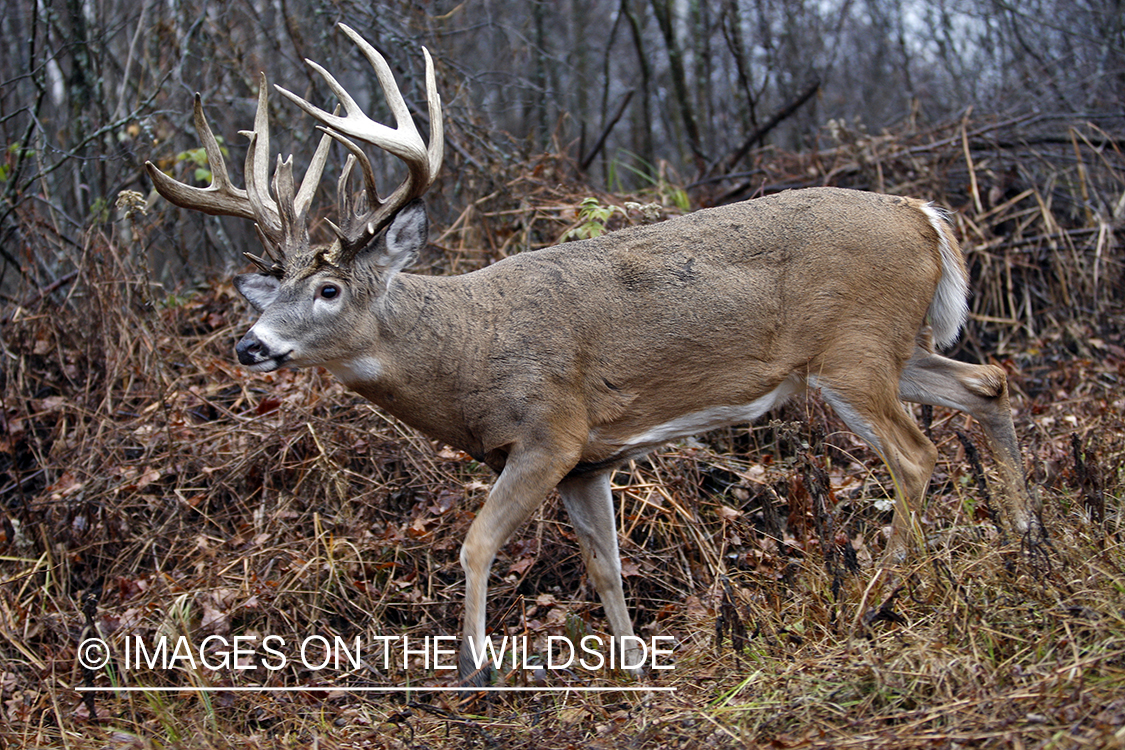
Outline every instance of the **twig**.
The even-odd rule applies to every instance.
[[[33,305],[43,298],[74,279],[78,275],[78,271],[74,270],[35,292],[16,307],[16,309],[10,311],[0,318],[0,323],[5,324],[10,323],[18,310],[29,307]]]
[[[624,94],[613,115],[608,122],[586,156],[581,161],[578,168],[583,172],[587,171],[591,164],[603,147],[609,135],[623,115],[627,106],[635,92],[635,89],[631,89]]]
[[[819,79],[814,79],[798,96],[776,112],[762,125],[749,135],[737,149],[728,157],[723,172],[730,172],[746,155],[752,147],[782,122],[793,114],[820,90],[821,83]],[[707,172],[713,172],[717,164],[711,167]]]

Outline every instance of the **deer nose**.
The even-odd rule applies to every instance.
[[[250,331],[240,340],[236,346],[236,353],[241,364],[246,365],[250,365],[258,363],[269,358],[268,348]]]

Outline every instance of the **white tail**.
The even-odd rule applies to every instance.
[[[457,277],[424,277],[401,272],[426,242],[427,217],[418,197],[432,180],[441,159],[440,107],[427,54],[431,141],[422,143],[382,58],[347,27],[342,27],[372,61],[399,125],[393,130],[367,119],[343,89],[318,65],[347,112],[339,118],[287,94],[351,152],[345,174],[357,160],[364,171],[365,196],[354,206],[345,176],[338,187],[341,225],[330,247],[308,246],[306,187],[294,195],[290,162],[278,164],[272,198],[266,188],[266,107],[260,106],[248,158],[248,191],[232,188],[197,100],[196,123],[213,165],[216,184],[205,192],[179,185],[147,165],[159,191],[178,205],[255,219],[271,260],[254,259],[262,272],[238,277],[238,287],[262,316],[236,347],[240,361],[256,370],[324,364],[351,388],[414,427],[487,463],[500,475],[469,531],[460,556],[467,576],[462,673],[472,673],[472,643],[483,643],[488,572],[496,552],[556,486],[561,493],[615,636],[633,636],[622,590],[610,481],[614,468],[675,438],[756,418],[808,386],[817,387],[854,432],[866,439],[887,463],[900,496],[886,553],[892,562],[907,552],[916,514],[936,460],[936,451],[899,400],[963,409],[981,422],[1001,471],[1007,517],[1019,533],[1039,533],[1010,414],[1005,372],[997,366],[960,363],[935,354],[933,343],[951,344],[966,317],[967,273],[951,228],[937,209],[912,199],[830,188],[792,191],[506,259],[485,269]],[[408,164],[409,177],[386,202],[378,200],[368,159],[351,137],[391,152]],[[318,180],[324,156],[319,150],[306,182]]]
[[[946,348],[956,340],[968,315],[968,273],[946,212],[937,209],[933,204],[928,203],[921,206],[938,235],[942,266],[942,275],[930,306],[929,313],[934,340],[938,347]]]

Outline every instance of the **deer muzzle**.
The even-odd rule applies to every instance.
[[[292,351],[280,352],[271,351],[271,347],[259,338],[252,329],[239,341],[235,348],[236,353],[241,364],[253,370],[266,372],[278,369],[286,362]]]

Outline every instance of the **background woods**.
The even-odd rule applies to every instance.
[[[3,0],[0,16],[0,614],[0,747],[146,748],[544,746],[916,748],[952,747],[1125,747],[1125,516],[1125,318],[1121,236],[1125,207],[1125,7],[1120,0],[603,0],[420,2],[134,0]],[[1010,373],[1017,431],[1052,543],[1031,555],[996,527],[978,427],[944,409],[916,413],[941,453],[922,523],[926,544],[879,608],[856,611],[883,545],[894,478],[815,398],[789,405],[759,424],[686,440],[614,475],[627,595],[640,634],[674,635],[676,669],[648,678],[678,692],[505,695],[474,703],[423,695],[371,699],[347,687],[444,684],[417,663],[385,669],[379,656],[352,672],[81,669],[77,644],[97,632],[120,661],[126,638],[234,636],[429,636],[456,633],[463,580],[457,550],[492,478],[482,467],[387,418],[317,369],[253,375],[236,366],[231,347],[252,320],[228,282],[259,244],[247,222],[180,211],[155,196],[140,165],[150,159],[178,179],[206,186],[210,171],[190,118],[197,90],[239,186],[260,72],[320,106],[331,105],[326,87],[301,60],[322,62],[378,120],[390,118],[369,66],[333,26],[345,20],[383,51],[425,133],[421,45],[433,52],[446,116],[446,164],[428,199],[432,244],[415,271],[460,274],[518,252],[790,187],[825,184],[908,194],[949,206],[972,272],[972,320],[952,356],[1002,364]],[[531,638],[604,632],[603,613],[586,581],[566,514],[552,500],[505,549],[493,569],[489,631]],[[276,94],[270,100],[272,149],[307,164],[317,140],[311,121]],[[340,687],[339,693],[77,694],[78,685]],[[549,685],[626,685],[610,672],[549,673]],[[333,219],[337,152],[312,210]],[[382,186],[401,180],[396,160],[372,155]],[[537,675],[500,673],[505,684],[534,684]]]
[[[374,80],[333,26],[342,18],[363,31],[390,59],[413,106],[419,101],[422,44],[435,54],[450,133],[442,195],[429,201],[441,226],[452,222],[452,213],[499,190],[518,204],[518,192],[507,186],[531,160],[554,154],[559,176],[619,192],[670,184],[686,190],[692,206],[728,201],[786,185],[835,181],[878,190],[887,186],[877,178],[802,173],[770,176],[768,164],[781,151],[836,157],[841,146],[857,147],[854,157],[873,162],[896,155],[885,135],[917,138],[912,147],[932,145],[955,130],[927,136],[935,127],[966,125],[964,155],[981,169],[975,201],[1002,200],[1039,181],[1042,161],[1080,163],[1115,152],[1125,100],[1125,11],[1117,0],[962,1],[842,0],[837,2],[613,0],[330,3],[284,0],[224,3],[7,0],[0,26],[6,52],[0,58],[0,134],[7,149],[0,179],[4,290],[11,290],[21,273],[41,287],[59,276],[86,229],[117,219],[113,207],[122,189],[151,193],[139,165],[150,158],[172,172],[205,181],[207,167],[190,121],[191,95],[200,90],[216,133],[226,141],[237,183],[245,141],[236,133],[251,123],[259,71],[303,95],[325,100],[327,92],[301,60],[311,57],[343,75],[345,85],[377,113],[386,113]],[[183,262],[195,272],[242,257],[237,249],[254,237],[238,224],[174,215],[135,249],[154,260],[163,281],[180,277]],[[272,105],[275,150],[309,159],[312,123],[275,96]],[[1095,204],[1088,193],[1053,208],[1062,212],[1096,211],[1109,218],[1117,207]],[[928,192],[968,191],[941,171]],[[170,276],[163,276],[165,251],[182,253]]]

